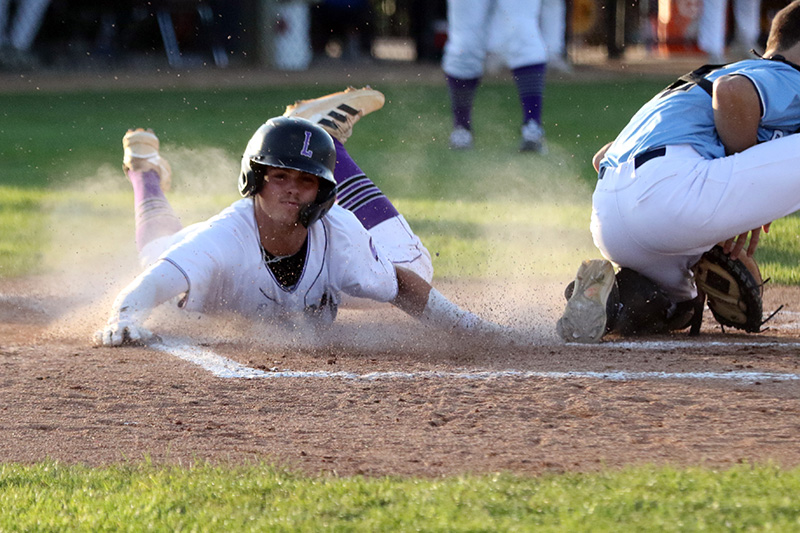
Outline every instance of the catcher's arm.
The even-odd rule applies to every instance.
[[[714,115],[715,127],[728,155],[740,152],[757,144],[757,132],[761,117],[761,101],[754,85],[749,79],[744,76],[734,74],[722,76],[713,82],[712,103]]]
[[[188,282],[181,271],[168,261],[159,261],[151,266],[141,274],[118,295],[114,302],[112,312],[105,327],[95,333],[95,345],[117,346],[127,343],[137,343],[146,341],[154,335],[142,325],[154,308],[172,298],[189,290]]]
[[[462,309],[450,301],[417,274],[407,269],[400,267],[395,267],[398,281],[398,295],[391,303],[413,317],[417,318],[422,322],[446,330],[456,330],[468,333],[500,335],[510,333],[508,329],[481,318],[471,312]]]

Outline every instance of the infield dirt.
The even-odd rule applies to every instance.
[[[390,306],[369,305],[343,311],[329,338],[317,343],[270,335],[271,329],[237,322],[197,327],[195,339],[206,348],[255,369],[336,372],[450,372],[505,371],[630,373],[639,372],[685,373],[685,379],[517,376],[354,379],[329,377],[238,379],[220,378],[194,364],[147,347],[94,348],[90,333],[104,321],[99,311],[80,304],[80,296],[54,290],[53,280],[33,278],[0,281],[0,454],[4,461],[36,462],[47,459],[96,465],[149,459],[157,463],[228,462],[267,462],[309,473],[430,476],[507,471],[523,474],[591,470],[635,464],[703,465],[723,468],[736,463],[769,461],[788,467],[800,465],[800,345],[797,341],[797,288],[767,287],[766,308],[787,304],[768,332],[756,335],[721,333],[709,315],[700,338],[679,334],[630,343],[618,338],[593,347],[562,344],[555,336],[553,325],[561,307],[560,288],[554,285],[500,287],[509,294],[530,295],[513,300],[500,314],[521,316],[529,328],[523,345],[513,347],[465,341],[421,327]],[[483,283],[440,283],[441,290],[464,305],[492,315],[482,297],[490,288]],[[749,372],[794,376],[794,380],[722,379]],[[176,322],[158,331],[166,336],[187,333],[188,323]]]

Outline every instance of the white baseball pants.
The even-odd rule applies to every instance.
[[[488,48],[493,16],[498,17],[497,24],[502,25],[505,35],[511,36],[504,45],[507,66],[512,69],[528,65],[545,63],[547,59],[546,49],[539,26],[540,0],[448,0],[448,39],[445,46],[442,67],[447,75],[461,79],[474,79],[482,76]]]

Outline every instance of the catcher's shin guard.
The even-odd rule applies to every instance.
[[[557,324],[557,332],[565,342],[596,343],[600,341],[602,336],[614,328],[617,311],[618,297],[613,265],[609,261],[601,260],[584,261],[578,271],[570,294],[565,293],[568,297],[566,309]]]
[[[697,298],[673,305],[671,301],[653,281],[633,270],[626,268],[621,268],[617,275],[617,283],[619,288],[620,308],[617,318],[616,328],[624,336],[630,336],[663,333],[670,331],[684,329],[693,325],[693,334],[698,311]],[[701,318],[702,308],[699,309]]]

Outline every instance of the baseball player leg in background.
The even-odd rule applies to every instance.
[[[540,26],[541,34],[547,50],[547,67],[561,72],[569,72],[572,70],[570,65],[566,58],[566,5],[564,0],[541,0]]]
[[[447,80],[453,115],[453,129],[450,139],[450,147],[456,149],[469,149],[473,146],[472,125],[472,110],[475,94],[482,78],[492,25],[491,16],[497,16],[507,35],[513,36],[504,45],[507,63],[511,69],[521,102],[523,119],[521,151],[545,152],[544,132],[541,126],[541,117],[544,83],[547,55],[539,27],[540,0],[478,0],[467,2],[456,0],[448,0],[448,40],[445,46],[442,66]]]
[[[726,48],[728,0],[703,0],[698,27],[698,47],[708,54],[710,62],[716,64],[727,63]],[[738,60],[746,57],[750,49],[756,46],[760,31],[760,16],[761,0],[734,0],[735,46],[731,51],[733,60]]]
[[[740,57],[749,57],[749,50],[757,47],[761,31],[761,0],[734,0],[735,43],[739,50]]]
[[[1,63],[11,68],[30,67],[35,66],[35,59],[30,53],[31,48],[38,33],[51,0],[20,0],[16,2],[16,8],[13,20],[9,19],[11,0],[0,0],[0,50],[2,48]]]

